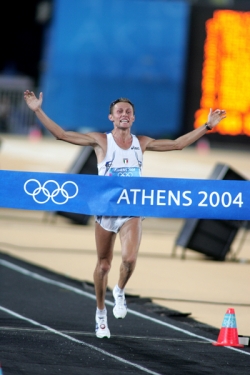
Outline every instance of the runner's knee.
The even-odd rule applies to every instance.
[[[133,270],[134,267],[136,263],[136,256],[131,256],[125,259],[123,259],[123,264],[124,266],[128,271]]]
[[[102,274],[106,274],[110,271],[111,267],[111,262],[109,262],[109,261],[105,259],[106,260],[100,260],[98,263],[99,267],[98,267]]]

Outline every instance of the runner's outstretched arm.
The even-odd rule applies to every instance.
[[[142,136],[140,140],[142,148],[145,150],[154,151],[162,151],[181,150],[186,147],[190,145],[206,134],[208,130],[212,130],[218,123],[226,117],[226,111],[217,109],[218,110],[213,111],[210,109],[208,117],[208,121],[202,126],[174,140],[165,139],[161,139],[157,140],[147,137]]]
[[[29,108],[33,111],[44,126],[56,139],[82,146],[90,146],[95,147],[97,144],[96,134],[98,138],[98,133],[92,133],[84,134],[76,132],[70,131],[66,131],[46,115],[46,113],[42,110],[42,106],[43,96],[42,91],[39,95],[39,99],[35,96],[34,92],[27,90],[24,93],[24,98]]]

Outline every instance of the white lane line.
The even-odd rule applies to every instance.
[[[32,319],[30,319],[13,311],[2,306],[0,306],[0,310],[4,311],[4,312],[17,318],[25,321],[33,325],[38,326],[52,333],[62,337],[78,344],[80,344],[98,352],[113,359],[136,368],[146,373],[153,375],[162,375],[158,373],[157,373],[135,363],[126,360],[120,357],[98,348],[81,340],[79,340],[75,338],[54,329],[46,325],[44,325]]]
[[[53,280],[30,271],[22,267],[16,265],[10,262],[0,259],[0,264],[6,267],[16,271],[20,273],[33,278],[40,281],[63,288],[84,296],[93,300],[96,300],[95,296],[89,293],[84,291],[60,282]],[[143,319],[148,320],[157,324],[167,327],[171,329],[199,339],[201,339],[211,343],[215,341],[210,339],[203,336],[199,335],[165,322],[159,320],[140,313],[130,309],[128,309],[128,312]],[[224,347],[226,348],[243,354],[250,355],[250,353],[234,347]],[[113,303],[111,301],[105,300],[105,303],[108,305],[113,306]]]
[[[113,335],[112,333],[112,338],[123,339],[144,340],[150,341],[179,342],[196,343],[200,343],[206,345],[210,344],[208,342],[204,342],[204,340],[184,339],[169,338],[161,337],[145,336],[123,335]],[[14,327],[10,327],[0,326],[0,332],[18,332],[35,333],[39,333],[43,332],[44,334],[44,329]],[[67,334],[72,334],[75,336],[82,335],[80,336],[96,337],[95,333],[93,331],[89,332],[70,330],[62,330],[59,332]]]

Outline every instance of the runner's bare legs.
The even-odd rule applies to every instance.
[[[104,230],[98,223],[96,223],[95,232],[97,252],[97,264],[94,273],[95,292],[96,294],[97,306],[101,311],[105,306],[105,297],[108,280],[108,274],[110,270],[113,257],[113,250],[116,237],[116,233]],[[135,268],[139,247],[140,246],[142,229],[141,226],[141,218],[134,218],[127,221],[121,228],[119,233],[120,237],[122,252],[122,262],[120,268],[120,273],[118,282],[118,286],[122,289],[124,289]]]
[[[122,262],[120,268],[120,273],[119,278],[118,285],[120,289],[124,289],[135,268],[137,259],[138,252],[140,245],[141,240],[142,228],[141,218],[137,217],[129,220],[121,227],[119,234],[120,234],[120,238],[122,250]]]
[[[95,223],[95,235],[97,251],[97,262],[96,267],[94,273],[94,279],[95,289],[97,304],[98,309],[102,310],[105,306],[105,297],[108,279],[108,274],[110,270],[113,257],[113,250],[116,237],[116,233],[104,230],[98,223]]]

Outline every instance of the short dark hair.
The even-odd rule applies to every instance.
[[[109,109],[109,113],[112,114],[112,112],[114,105],[120,102],[123,102],[128,103],[132,106],[133,110],[134,114],[135,113],[135,109],[134,105],[129,99],[121,97],[122,98],[119,98],[113,101],[110,105]]]

